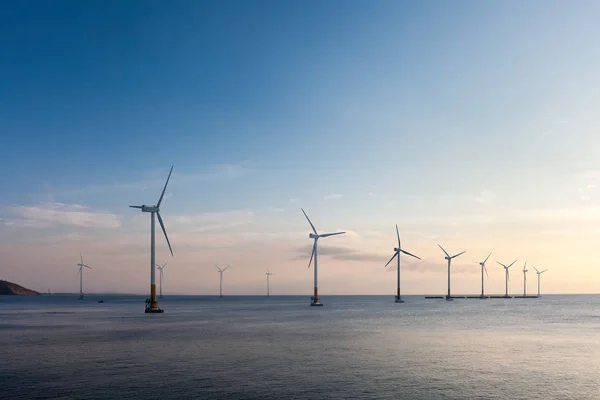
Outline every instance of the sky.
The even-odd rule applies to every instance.
[[[167,294],[219,294],[219,275],[215,265],[232,265],[224,274],[224,294],[264,294],[269,268],[272,294],[312,294],[313,271],[308,266],[312,243],[301,206],[321,233],[343,230],[348,233],[319,241],[319,285],[321,294],[395,294],[395,265],[384,267],[396,244],[394,225],[398,224],[403,247],[423,260],[402,259],[402,292],[408,294],[443,294],[447,287],[447,267],[439,243],[451,254],[467,251],[452,263],[453,293],[480,293],[481,269],[476,263],[491,253],[485,287],[488,293],[504,293],[504,269],[496,263],[518,261],[511,269],[510,292],[523,293],[523,264],[528,261],[528,293],[537,291],[533,267],[549,270],[542,277],[543,293],[599,293],[600,281],[600,160],[596,154],[600,144],[600,26],[597,21],[600,3],[593,1],[343,1],[57,1],[49,2],[9,1],[0,3],[0,183],[0,277],[39,291],[78,292],[77,265],[80,255],[94,269],[84,272],[84,292],[149,292],[150,216],[127,206],[156,203],[172,164],[173,174],[160,210],[174,250],[172,258],[160,229],[156,231],[157,263],[167,263],[163,291]]]

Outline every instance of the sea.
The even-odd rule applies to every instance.
[[[600,295],[550,295],[529,299],[460,299],[450,302],[426,299],[422,296],[406,296],[404,304],[395,304],[393,296],[322,296],[324,307],[309,307],[310,296],[165,296],[159,302],[165,314],[144,314],[144,296],[124,295],[88,295],[81,302],[76,295],[46,295],[38,296],[0,296],[0,399],[393,399],[600,399]]]

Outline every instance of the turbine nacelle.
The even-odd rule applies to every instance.
[[[310,233],[309,234],[309,238],[314,239],[318,239],[320,236],[321,235]]]

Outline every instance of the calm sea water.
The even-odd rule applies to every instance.
[[[143,314],[144,296],[89,296],[81,302],[74,296],[56,296],[0,297],[0,398],[19,399],[447,399],[600,399],[600,296],[545,296],[539,299],[435,300],[407,296],[405,304],[393,304],[393,296],[325,296],[323,308],[309,308],[309,296],[235,297],[166,296],[160,303],[165,312],[161,315]]]

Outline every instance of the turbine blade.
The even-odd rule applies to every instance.
[[[130,206],[132,205],[128,206],[131,208],[142,209],[142,206]]]
[[[301,209],[302,211],[309,223],[312,228],[314,233],[318,235],[316,228],[314,226],[305,212],[301,207]]]
[[[442,246],[438,244],[438,245],[443,251],[446,255],[447,257],[451,257],[449,255]]]
[[[465,253],[467,251],[463,251],[463,252],[457,254],[449,258],[455,258]]]
[[[543,270],[541,273],[540,271],[540,274],[545,272],[549,269],[545,269],[547,270]]]
[[[310,268],[313,258],[313,256],[314,256],[317,243],[317,241],[315,240],[313,245],[313,249],[311,253],[311,256],[309,261],[308,268]]]
[[[505,268],[507,268],[506,265],[503,264],[497,261],[497,263]]]
[[[318,236],[323,237],[333,236],[336,235],[345,234],[345,232],[337,232],[335,233],[331,233],[320,235]]]
[[[162,269],[162,267],[158,264],[156,264],[156,266],[158,269]]]
[[[526,269],[527,261],[526,259],[523,270],[525,271]]]
[[[517,259],[506,268],[509,268],[513,265],[519,260]]]
[[[407,255],[411,256],[420,260],[421,260],[420,257],[419,257],[408,252],[404,250],[400,249],[401,252]]]
[[[173,255],[172,246],[171,248],[170,242],[165,229],[164,224],[162,220],[161,216],[159,212],[157,212],[158,221],[159,221],[161,227],[164,234],[170,250],[171,253],[173,257]]]
[[[173,169],[173,165],[172,165],[166,182],[160,197],[158,201],[157,206],[159,208],[164,196],[169,180]]]
[[[401,245],[399,233],[397,224],[396,223],[396,228],[398,243],[398,247],[400,250],[401,246]]]
[[[215,265],[219,272],[221,272],[222,271],[218,265]]]
[[[82,263],[83,265],[83,262],[82,253],[80,252],[81,265]]]
[[[167,265],[167,263],[166,263],[162,266],[163,270]]]
[[[484,263],[483,267],[486,274],[487,277],[488,275],[487,268],[486,268]]]
[[[484,262],[488,262],[487,261],[491,255],[493,253],[490,253],[483,262],[484,265],[486,263]]]
[[[386,264],[384,267],[387,267],[392,260],[394,260],[395,257],[399,255],[399,251],[396,251],[392,257]]]
[[[227,270],[230,266],[229,265],[223,269],[223,271]]]
[[[85,265],[82,266],[90,269],[92,269],[92,267]]]
[[[540,272],[536,269],[538,268],[533,267],[538,274]]]

